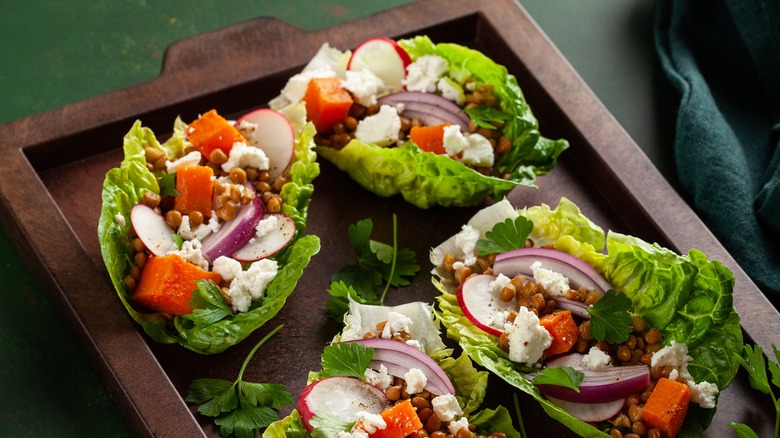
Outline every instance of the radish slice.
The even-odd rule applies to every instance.
[[[281,214],[267,215],[262,219],[270,217],[276,217],[276,226],[266,234],[259,238],[254,237],[246,244],[231,257],[241,262],[251,262],[272,256],[287,245],[294,235],[296,231],[296,226],[294,221],[288,216]]]
[[[547,248],[522,248],[502,253],[497,255],[494,264],[493,269],[496,274],[501,273],[510,277],[519,274],[532,275],[531,266],[535,261],[540,261],[543,267],[562,274],[569,279],[571,289],[577,289],[583,287],[588,290],[592,290],[602,294],[613,287],[587,263],[567,253]]]
[[[271,181],[286,170],[293,158],[295,146],[295,135],[291,123],[280,113],[271,109],[263,108],[248,113],[238,119],[236,123],[237,127],[242,122],[248,122],[254,124],[256,128],[249,140],[250,144],[261,149],[269,159],[270,165],[269,173]]]
[[[411,368],[420,369],[425,375],[427,379],[426,389],[437,395],[441,395],[446,393],[455,394],[455,388],[447,375],[435,361],[417,348],[401,342],[379,338],[372,338],[353,341],[374,349],[373,361],[377,363],[385,363],[389,372],[392,365],[393,367],[401,370],[391,374],[402,378]]]
[[[360,411],[366,411],[377,414],[390,407],[391,403],[386,397],[382,391],[360,380],[350,377],[339,376],[322,379],[312,383],[303,390],[298,400],[297,407],[305,426],[310,433],[314,429],[309,420],[318,412],[324,413],[344,423],[352,423],[358,420],[356,413]]]
[[[172,235],[176,233],[165,221],[165,219],[152,208],[144,204],[137,204],[131,209],[130,218],[133,227],[137,235],[152,254],[156,256],[163,256],[170,250],[176,247]]]
[[[218,231],[207,236],[202,243],[202,251],[204,256],[210,263],[220,256],[230,256],[245,246],[256,233],[255,228],[264,215],[264,204],[259,196],[255,196],[255,198],[247,204],[242,206],[234,219],[224,224]],[[244,185],[254,193],[255,189],[250,183]]]
[[[548,361],[545,365],[546,368],[555,367],[561,367],[566,366],[571,367],[575,369],[580,370],[584,368],[583,362],[584,354],[576,353],[567,353],[554,358]]]
[[[498,277],[491,275],[482,274],[471,276],[458,287],[457,294],[458,302],[464,314],[475,326],[492,335],[499,336],[503,333],[506,320],[506,311],[518,309],[515,301],[503,302],[500,298],[500,290],[493,290],[489,285]]]
[[[618,414],[623,408],[625,403],[625,399],[621,399],[603,403],[577,403],[558,399],[548,396],[547,398],[550,402],[564,410],[576,418],[586,422],[597,422],[606,420],[611,418]]]
[[[406,75],[406,67],[411,63],[411,59],[405,50],[399,46],[396,42],[388,38],[381,37],[367,40],[362,43],[354,50],[347,66],[347,69],[353,71],[360,71],[364,69],[368,69],[378,77],[383,80],[389,89],[395,91],[399,91],[403,88],[402,81]]]
[[[648,387],[650,380],[649,367],[642,365],[624,366],[593,370],[578,370],[584,373],[584,377],[579,387],[580,393],[566,387],[557,385],[547,385],[541,384],[537,386],[543,394],[563,400],[580,403],[601,403],[625,398],[629,395],[643,390]]]
[[[465,126],[468,130],[469,117],[464,113],[460,107],[451,101],[437,94],[414,91],[412,92],[400,92],[387,95],[379,99],[379,103],[393,105],[403,104],[406,110],[421,111],[426,108],[435,107],[452,114],[454,118],[459,119],[461,127]]]

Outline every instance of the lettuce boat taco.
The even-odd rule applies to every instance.
[[[693,248],[685,256],[632,236],[604,231],[584,216],[576,205],[563,197],[555,210],[545,205],[516,210],[506,199],[479,211],[460,232],[431,251],[435,286],[440,290],[438,314],[448,333],[473,360],[538,401],[548,415],[582,436],[608,436],[613,429],[623,434],[637,433],[643,436],[697,436],[708,427],[715,412],[718,395],[734,378],[739,366],[735,356],[742,350],[742,334],[732,295],[734,277],[727,268]]]
[[[306,103],[308,117],[317,127],[317,153],[350,175],[352,179],[373,193],[387,197],[399,194],[407,201],[421,208],[435,206],[471,206],[480,204],[487,196],[498,200],[518,185],[535,187],[535,177],[553,170],[559,155],[569,146],[565,140],[552,140],[541,136],[538,124],[514,76],[481,52],[457,44],[445,43],[434,44],[426,35],[397,41],[384,38],[373,38],[362,43],[353,51],[342,51],[324,44],[302,72],[292,77],[276,99],[269,102],[272,108],[280,109],[302,101]]]
[[[124,138],[124,158],[120,166],[107,172],[102,191],[102,208],[98,229],[102,257],[118,296],[130,315],[155,342],[176,343],[200,354],[218,353],[242,340],[271,318],[281,309],[313,255],[319,251],[319,238],[306,234],[307,209],[313,192],[312,180],[320,173],[313,147],[314,127],[305,121],[303,106],[294,106],[284,112],[262,109],[246,114],[236,122],[228,122],[213,109],[186,125],[180,118],[174,122],[172,137],[161,143],[152,131],[137,120]]]
[[[455,358],[440,338],[440,331],[431,306],[419,301],[391,307],[361,304],[351,301],[343,330],[323,352],[321,371],[309,373],[309,383],[298,399],[297,408],[288,416],[270,425],[262,435],[267,438],[297,436],[342,437],[379,437],[432,436],[435,432],[462,437],[468,436],[521,437],[514,428],[508,411],[504,408],[478,410],[484,398],[487,385],[488,372],[476,370],[465,353]]]

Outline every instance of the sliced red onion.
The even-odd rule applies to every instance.
[[[404,91],[387,95],[379,99],[379,103],[384,103],[393,105],[400,103],[406,106],[412,105],[415,103],[422,103],[439,107],[453,114],[463,121],[468,126],[469,118],[457,104],[437,94],[414,91]]]
[[[508,276],[520,274],[532,276],[531,265],[537,261],[541,262],[543,267],[559,273],[569,279],[571,289],[582,287],[602,294],[613,287],[597,272],[585,262],[567,253],[547,248],[522,248],[498,254],[495,260],[493,268],[495,274],[501,273]]]
[[[603,403],[578,403],[554,398],[548,396],[547,399],[555,405],[561,408],[576,418],[586,422],[600,422],[611,418],[618,414],[623,409],[625,402],[625,398]]]
[[[635,366],[623,366],[592,370],[578,370],[584,373],[584,377],[579,387],[580,393],[564,386],[543,384],[537,385],[540,391],[547,396],[578,403],[600,403],[623,399],[648,387],[650,380],[649,367],[642,365]]]
[[[206,259],[212,262],[220,256],[230,256],[246,245],[256,232],[255,228],[264,215],[264,205],[262,201],[251,184],[244,185],[256,195],[253,200],[247,204],[242,206],[234,219],[223,224],[219,231],[213,233],[206,237],[202,243],[202,251]]]
[[[437,395],[441,395],[446,393],[455,394],[455,388],[447,375],[433,359],[421,351],[414,347],[404,343],[387,339],[377,338],[363,339],[348,342],[357,342],[374,349],[373,361],[377,367],[379,363],[384,363],[388,370],[392,367],[397,371],[390,373],[396,376],[401,377],[412,368],[420,369],[425,375],[427,379],[426,389]]]
[[[556,297],[557,305],[558,308],[571,311],[573,315],[586,319],[590,319],[590,314],[588,311],[589,306],[582,302],[577,300],[571,300],[567,298],[561,297]]]

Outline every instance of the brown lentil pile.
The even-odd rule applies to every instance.
[[[351,107],[348,115],[343,121],[336,124],[331,132],[325,133],[318,133],[315,137],[316,144],[341,149],[355,137],[355,132],[360,121],[379,112],[379,105],[375,104],[367,106],[359,104],[355,98],[355,102]],[[495,108],[500,109],[500,104],[493,94],[493,86],[484,84],[478,85],[470,78],[464,85],[465,104],[463,108],[470,109],[485,105]],[[470,120],[469,125],[469,133],[478,133],[490,141],[493,147],[496,159],[509,152],[512,146],[511,140],[503,134],[503,122],[493,122],[494,129],[479,126]],[[406,117],[400,114],[401,128],[399,132],[399,145],[407,140],[412,127],[423,126],[419,119]],[[510,175],[498,175],[494,168],[486,167],[473,167],[479,172],[485,175],[508,179]],[[473,86],[468,85],[473,82]]]
[[[618,345],[609,343],[604,340],[597,341],[590,336],[590,320],[583,320],[578,323],[579,337],[572,350],[585,355],[594,346],[608,354],[615,366],[642,365],[650,366],[651,355],[662,348],[662,334],[657,328],[649,327],[643,319],[637,316],[632,316],[632,332],[624,343]],[[622,411],[613,418],[602,424],[593,424],[601,430],[605,430],[614,438],[661,438],[661,431],[657,429],[649,429],[645,426],[641,411],[660,377],[668,378],[674,367],[668,366],[657,369],[651,370],[649,386],[641,392],[629,396]],[[500,291],[500,299],[507,303],[513,301],[541,317],[554,311],[557,304],[548,294],[540,284],[535,283],[533,279],[520,275],[511,279],[510,283]],[[478,256],[476,266],[464,266],[454,269],[457,258],[450,253],[445,253],[442,266],[452,274],[458,286],[471,276],[477,274],[493,274],[492,266],[496,255]],[[596,292],[581,289],[567,291],[566,298],[580,301],[589,305],[595,304],[600,297]],[[505,332],[498,340],[498,346],[506,352],[509,348],[508,337]],[[518,313],[510,311],[507,320],[512,322]],[[533,242],[528,240],[525,247],[533,247]],[[685,378],[679,377],[680,383],[685,383]]]
[[[496,438],[507,438],[503,432],[494,432],[487,436],[474,433],[476,427],[470,423],[468,429],[462,428],[454,435],[450,433],[448,429],[449,421],[442,421],[433,410],[431,402],[435,395],[427,390],[411,395],[406,391],[406,383],[403,378],[394,376],[392,385],[385,390],[386,397],[395,404],[409,400],[416,411],[423,428],[410,435],[413,438],[485,438],[489,437]],[[373,339],[381,336],[387,321],[381,321],[375,327],[376,331],[368,331],[363,335],[363,339]],[[404,343],[412,338],[408,332],[401,331],[391,339]]]
[[[226,173],[221,167],[229,157],[220,149],[216,149],[207,157],[202,157],[200,165],[211,167],[216,178],[227,177],[230,183],[216,180],[213,190],[214,211],[219,219],[224,222],[234,219],[242,206],[247,204],[257,196],[261,197],[266,212],[273,214],[281,211],[283,201],[280,195],[281,189],[288,179],[283,173],[272,181],[268,171],[250,167],[235,167]],[[173,208],[174,197],[169,195],[161,196],[152,192],[145,192],[142,198],[142,203],[154,209],[164,217],[167,224],[176,231],[181,225],[184,216],[181,212]],[[128,292],[133,292],[140,277],[145,262],[151,254],[140,239],[135,234],[131,226],[131,247],[133,264],[123,281]],[[144,149],[147,169],[153,172],[164,172],[168,158],[163,150],[150,147]],[[187,214],[191,228],[195,228],[208,221],[200,211],[194,211]],[[227,304],[231,304],[227,291],[230,282],[223,282],[219,286]],[[253,193],[243,185],[247,182],[251,183],[257,192]],[[185,154],[192,152],[194,148],[190,147],[185,150]]]

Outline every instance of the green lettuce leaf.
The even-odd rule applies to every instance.
[[[610,232],[606,235],[588,220],[571,201],[562,198],[556,210],[544,205],[517,211],[535,223],[532,235],[536,242],[554,243],[557,249],[570,253],[589,263],[610,282],[616,290],[631,299],[634,313],[660,329],[666,345],[673,340],[686,343],[692,360],[687,367],[696,382],[707,381],[716,383],[721,391],[733,380],[740,365],[735,358],[742,349],[743,340],[738,315],[733,306],[733,291],[734,279],[732,273],[719,262],[709,261],[703,253],[694,249],[686,255],[680,255],[658,245],[645,242],[638,238]],[[476,327],[465,317],[458,304],[453,281],[439,270],[441,278],[433,277],[433,283],[439,291],[437,315],[447,330],[447,335],[458,342],[474,361],[537,400],[549,415],[582,436],[609,436],[576,418],[546,400],[525,375],[532,371],[510,361],[507,354],[497,346],[497,339]],[[691,404],[681,435],[695,435],[709,425],[715,410]],[[443,248],[436,248],[430,253],[434,265]],[[506,213],[503,200],[490,211]],[[491,217],[491,223],[501,222],[501,217]],[[600,252],[605,245],[607,253]]]
[[[487,196],[498,200],[518,185],[535,187],[535,178],[552,170],[556,164],[558,156],[569,146],[566,140],[550,140],[540,136],[538,123],[526,101],[515,77],[505,68],[478,51],[455,44],[435,44],[425,35],[397,42],[410,54],[413,60],[423,55],[436,55],[447,59],[450,65],[449,78],[459,84],[467,78],[474,78],[478,84],[488,84],[493,86],[495,96],[500,102],[506,118],[504,133],[512,142],[511,150],[499,158],[495,165],[501,174],[511,174],[509,180],[486,176],[451,158],[423,151],[410,142],[400,147],[384,148],[354,140],[340,150],[320,146],[315,150],[325,159],[332,162],[366,189],[385,197],[401,194],[406,201],[424,209],[435,205],[448,206],[473,206],[482,203]]]
[[[195,296],[196,309],[192,314],[175,317],[172,324],[159,313],[152,313],[136,307],[129,301],[123,278],[132,266],[130,242],[130,209],[140,202],[145,191],[160,193],[158,180],[163,174],[150,172],[146,167],[144,148],[149,147],[165,150],[171,160],[183,156],[186,144],[184,133],[186,124],[179,119],[175,121],[171,137],[161,145],[153,132],[136,121],[124,138],[124,158],[120,166],[107,172],[102,191],[102,208],[98,226],[98,236],[104,263],[120,300],[130,315],[154,341],[168,344],[177,343],[200,354],[216,354],[241,341],[275,315],[293,291],[304,269],[321,246],[317,236],[305,235],[307,210],[313,191],[312,181],[319,173],[313,139],[316,131],[312,124],[302,123],[300,108],[290,108],[288,117],[296,128],[295,152],[288,183],[282,188],[283,212],[295,221],[297,230],[291,244],[273,258],[279,262],[279,273],[269,285],[264,299],[256,301],[248,312],[216,318],[227,313],[213,300],[214,294],[207,284],[201,284]]]

